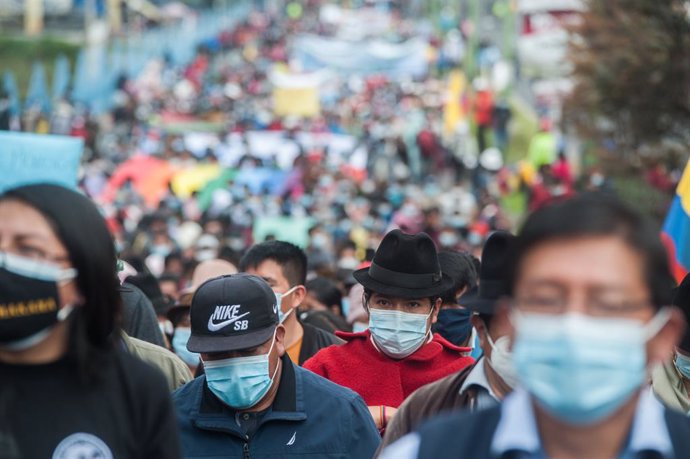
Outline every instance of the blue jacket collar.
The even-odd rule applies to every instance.
[[[261,424],[275,420],[299,422],[306,420],[307,414],[304,409],[304,396],[302,376],[299,369],[297,369],[286,354],[281,358],[282,364],[282,372],[276,397],[269,413],[262,419]],[[221,402],[211,391],[206,384],[205,376],[201,376],[199,380],[200,388],[196,393],[190,414],[190,420],[194,426],[201,429],[225,432],[244,438],[244,436],[235,421],[235,415],[237,411]]]

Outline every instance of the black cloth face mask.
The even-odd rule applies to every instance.
[[[63,269],[57,266],[0,251],[0,347],[12,350],[25,349],[43,340],[53,326],[67,317],[71,311],[71,307],[60,308],[60,299],[58,291],[58,284],[75,278],[77,273],[75,269]]]

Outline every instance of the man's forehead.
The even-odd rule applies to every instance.
[[[570,279],[534,278],[530,279],[525,279],[522,283],[522,287],[534,290],[547,291],[562,291],[567,290],[573,286],[571,282],[567,282]],[[600,285],[595,282],[583,286],[593,293],[625,293],[630,290],[626,284],[604,283]]]
[[[265,347],[270,347],[273,341],[273,337],[265,342],[258,345],[243,349],[232,350],[226,351],[221,351],[209,353],[201,353],[205,356],[211,357],[212,360],[220,360],[225,358],[229,358],[237,354],[243,354],[260,353]]]
[[[247,269],[247,272],[255,274],[267,280],[272,280],[278,282],[287,282],[283,267],[279,263],[272,259],[265,259],[257,265]]]
[[[402,297],[391,295],[383,294],[375,292],[372,292],[372,297],[383,298],[392,301],[419,301],[424,300],[429,298],[429,296],[413,297]]]
[[[625,288],[638,282],[645,283],[643,257],[620,238],[613,236],[597,236],[572,239],[554,239],[535,245],[522,256],[518,266],[515,286],[519,287],[536,283],[544,285],[551,283],[569,285],[575,284],[616,288]]]

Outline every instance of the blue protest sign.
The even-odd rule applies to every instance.
[[[33,105],[38,105],[44,111],[48,111],[50,108],[50,102],[44,67],[42,63],[36,62],[33,67],[28,89],[25,106],[30,107]]]
[[[17,85],[16,80],[13,73],[7,70],[4,75],[4,85],[5,91],[9,94],[11,109],[13,115],[18,115],[20,111],[19,91]]]
[[[70,80],[70,68],[68,59],[64,55],[60,55],[56,60],[54,67],[52,93],[53,100],[58,100],[64,97],[69,86]]]
[[[63,136],[41,135],[4,131],[0,135],[0,172],[0,193],[10,188],[26,184],[43,182],[56,184],[74,189],[77,185],[77,177],[83,146],[83,139]]]

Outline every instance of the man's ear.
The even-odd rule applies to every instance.
[[[276,329],[276,348],[279,356],[282,357],[285,353],[285,329],[283,325],[279,324]]]
[[[437,322],[437,318],[442,304],[442,299],[438,297],[435,301],[432,312],[431,317],[431,324],[433,324]]]
[[[512,308],[510,300],[504,297],[498,301],[495,307],[494,314],[491,323],[491,328],[488,332],[494,331],[494,332],[497,337],[504,336],[509,336],[511,344],[511,349],[514,341],[514,328],[510,317]]]
[[[476,330],[479,338],[479,344],[482,349],[484,349],[489,346],[487,338],[488,331],[484,322],[477,314],[471,316],[471,322],[473,326]]]
[[[455,298],[459,298],[468,291],[468,286],[465,286],[455,292]]]
[[[646,348],[647,352],[647,365],[652,366],[656,364],[663,363],[672,358],[676,346],[682,338],[686,328],[686,323],[683,312],[678,307],[669,307],[670,311],[669,319],[657,334],[647,342]]]
[[[288,297],[290,301],[290,309],[294,309],[301,305],[304,300],[305,300],[307,293],[306,287],[302,285],[298,285],[293,293]]]

